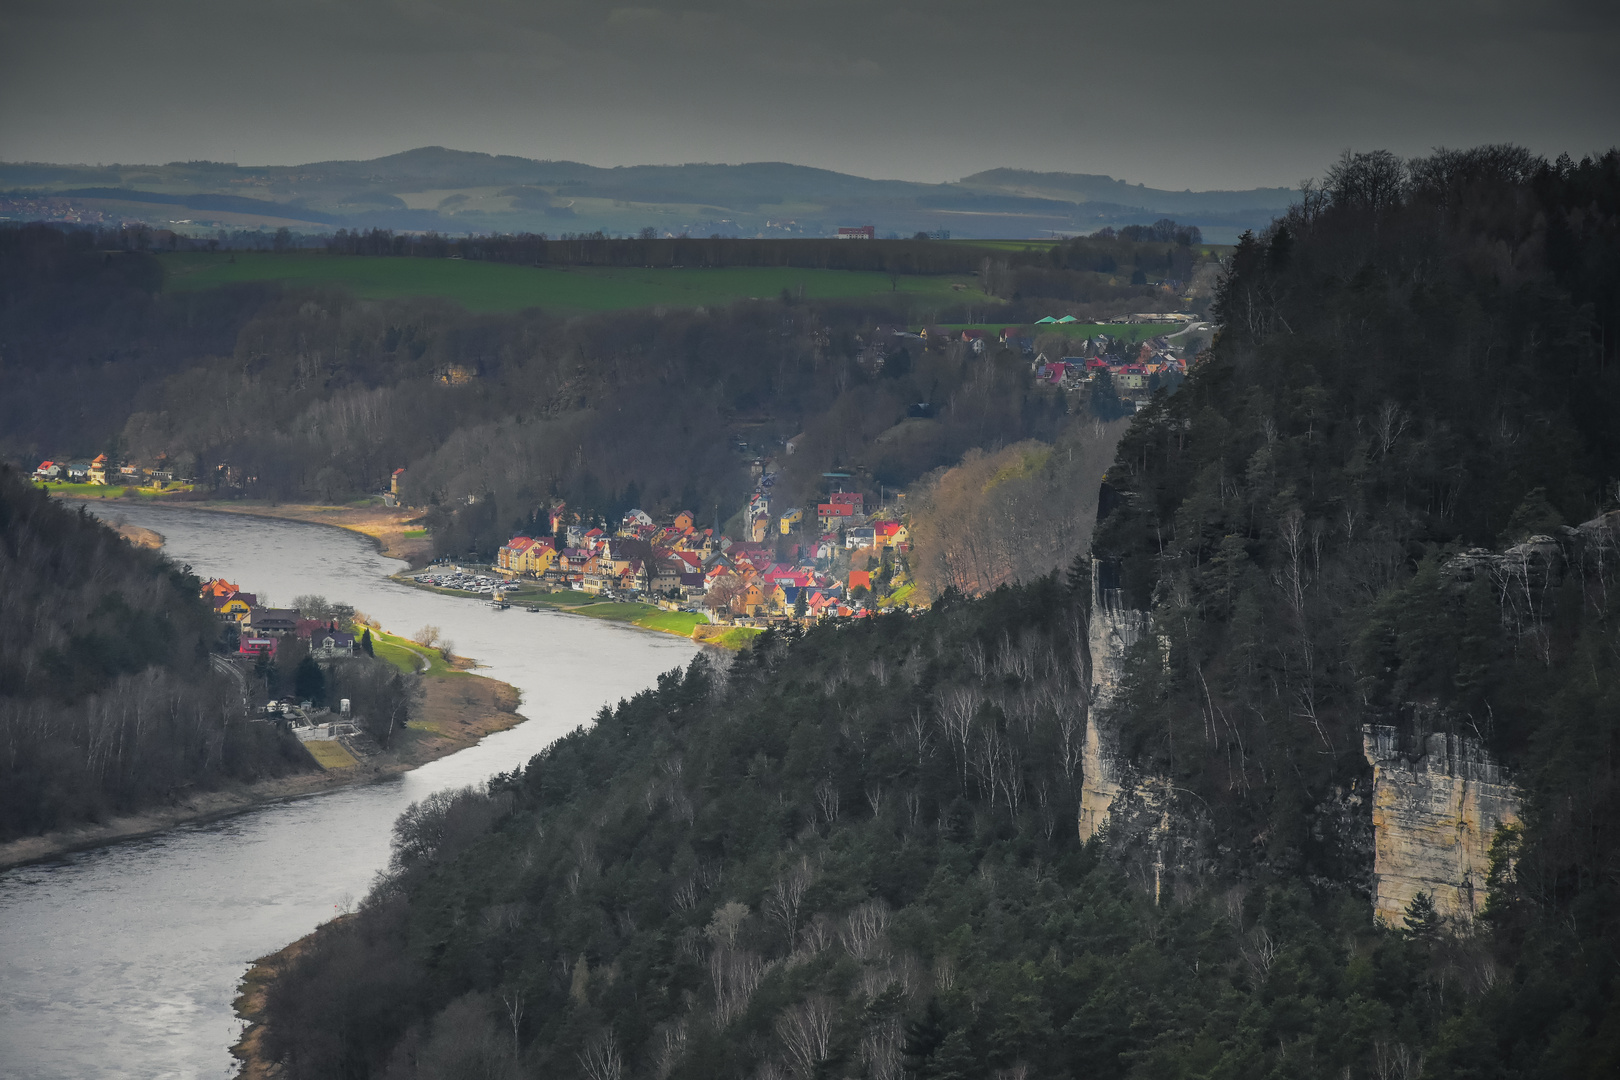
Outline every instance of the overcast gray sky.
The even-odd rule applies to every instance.
[[[606,164],[782,160],[877,177],[948,181],[991,166],[1094,172],[1173,189],[1288,185],[1320,172],[1342,148],[1388,148],[1404,155],[1450,146],[1513,140],[1545,154],[1580,153],[1620,143],[1620,4],[1612,0],[1363,0],[1338,4],[1147,0],[1110,4],[1005,0],[732,0],[640,4],[447,0],[3,0],[0,4],[0,159],[66,162],[156,162],[200,158],[260,165],[371,157],[426,145]]]

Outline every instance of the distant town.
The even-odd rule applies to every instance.
[[[771,509],[775,473],[762,462],[744,518],[747,540],[735,541],[715,527],[700,527],[694,512],[682,511],[661,522],[639,509],[629,511],[612,531],[571,520],[566,506],[558,502],[550,511],[551,536],[514,536],[498,552],[494,568],[507,582],[536,581],[554,589],[643,601],[666,609],[707,612],[713,622],[755,627],[790,621],[812,622],[831,617],[862,617],[881,607],[904,603],[910,592],[904,567],[910,537],[895,506],[869,512],[863,493],[835,490],[814,506]],[[446,584],[445,575],[418,575],[423,584]]]

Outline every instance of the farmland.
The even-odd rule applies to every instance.
[[[634,309],[659,306],[688,307],[725,304],[746,298],[773,299],[786,290],[807,299],[837,299],[884,295],[896,291],[921,301],[944,302],[977,285],[971,275],[903,276],[894,281],[882,272],[781,268],[655,269],[585,268],[555,269],[456,259],[254,252],[216,253],[189,252],[160,255],[168,291],[198,290],[245,282],[278,281],[301,286],[335,286],[368,300],[440,296],[478,312],[514,311],[534,307],[578,312]]]
[[[1154,323],[1120,324],[1069,323],[1065,324],[1039,324],[1028,327],[1035,335],[1056,334],[1080,340],[1105,334],[1117,340],[1133,344],[1162,334],[1173,333],[1183,328],[1181,324]],[[937,328],[952,331],[972,329],[982,331],[988,335],[996,335],[1009,323],[934,324]],[[914,326],[913,331],[920,331],[924,327]]]

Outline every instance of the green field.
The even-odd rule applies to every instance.
[[[564,612],[633,625],[642,628],[690,638],[695,627],[709,623],[705,615],[689,612],[667,611],[650,604],[607,600],[593,594],[569,590],[552,592],[526,582],[506,588],[506,597],[514,607],[541,606]],[[416,587],[467,598],[467,593],[415,583],[407,572],[396,579]],[[708,642],[732,648],[742,648],[753,635],[728,635],[723,639]],[[402,658],[388,657],[403,668],[410,659],[405,649],[401,649]],[[391,639],[414,650],[420,648],[395,637]],[[383,643],[379,640],[376,646],[378,656],[383,656]]]
[[[325,770],[354,767],[359,763],[340,743],[334,740],[313,740],[302,744],[311,757]]]
[[[1010,251],[1019,252],[1029,250],[1046,251],[1063,242],[1059,240],[1004,240],[954,239],[944,242],[964,246],[983,248],[999,251]]]
[[[428,665],[424,674],[431,676],[441,676],[462,674],[447,664],[436,649],[426,649],[403,637],[372,629],[373,652],[377,658],[387,660],[405,673],[415,673],[422,670],[421,660],[426,660]]]
[[[1073,323],[1069,324],[1028,324],[1028,328],[1036,336],[1052,333],[1078,339],[1094,337],[1100,334],[1106,334],[1116,339],[1134,343],[1163,334],[1173,333],[1183,328],[1181,324],[1096,324]],[[947,331],[974,329],[983,331],[988,335],[999,334],[1009,323],[932,324]],[[923,327],[917,326],[912,329],[919,332]]]
[[[331,256],[307,253],[188,253],[160,254],[168,291],[197,290],[241,282],[280,281],[305,286],[338,285],[365,299],[385,299],[434,296],[454,301],[473,311],[514,311],[536,306],[567,311],[621,310],[660,306],[687,307],[725,304],[747,298],[774,299],[786,289],[813,299],[857,298],[891,293],[895,287],[887,274],[876,272],[780,268],[663,269],[537,268],[468,260],[400,257]],[[944,303],[973,289],[975,303],[983,300],[971,275],[900,276],[897,290],[912,297]]]

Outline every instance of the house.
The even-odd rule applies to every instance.
[[[90,467],[88,462],[73,462],[66,465],[64,469],[67,479],[71,482],[87,482]]]
[[[522,573],[521,565],[527,560],[527,552],[535,541],[531,537],[520,535],[514,537],[497,551],[496,566],[500,569],[515,573]]]
[[[108,481],[107,476],[109,462],[106,454],[100,454],[90,463],[89,474],[89,481],[93,484],[106,485]]]
[[[283,636],[296,633],[300,615],[296,609],[283,609],[263,608],[255,606],[250,610],[245,623],[245,630],[254,636]]]
[[[802,432],[786,440],[785,449],[787,454],[791,455],[795,453],[799,446],[803,445],[806,434]]]
[[[44,460],[34,472],[34,478],[47,481],[61,478],[63,469],[59,464],[50,460]]]
[[[768,604],[768,597],[765,591],[757,581],[750,581],[733,601],[733,609],[739,613],[748,616],[756,615]]]
[[[849,574],[848,587],[851,592],[858,587],[865,588],[869,593],[872,587],[871,574],[870,570],[851,570]]]
[[[226,598],[239,591],[238,586],[221,578],[212,578],[203,583],[199,594],[201,598],[213,600]]]
[[[274,659],[277,649],[277,639],[272,637],[258,637],[244,634],[239,643],[238,654],[243,656],[262,657]]]
[[[355,653],[355,638],[352,633],[334,629],[329,629],[323,633],[319,633],[311,638],[311,654],[320,659],[333,659],[341,657],[353,657]]]
[[[849,549],[863,549],[876,547],[878,542],[875,529],[870,527],[857,527],[846,530],[845,547]]]
[[[790,508],[781,516],[779,524],[781,535],[789,535],[793,529],[802,523],[804,514],[802,508]]]
[[[893,521],[882,521],[874,523],[873,528],[877,548],[894,547],[906,542],[909,537],[908,531],[902,523]]]
[[[543,575],[552,565],[558,554],[550,537],[536,539],[527,549],[523,562],[517,571],[537,576]]]
[[[682,534],[692,532],[695,527],[695,519],[692,512],[683,510],[676,514],[673,521],[673,527]]]
[[[837,233],[838,239],[861,239],[870,240],[875,239],[875,225],[870,225],[850,227],[838,227]]]
[[[217,598],[212,605],[217,618],[224,622],[241,624],[248,618],[257,602],[255,594],[234,592],[227,596]]]

